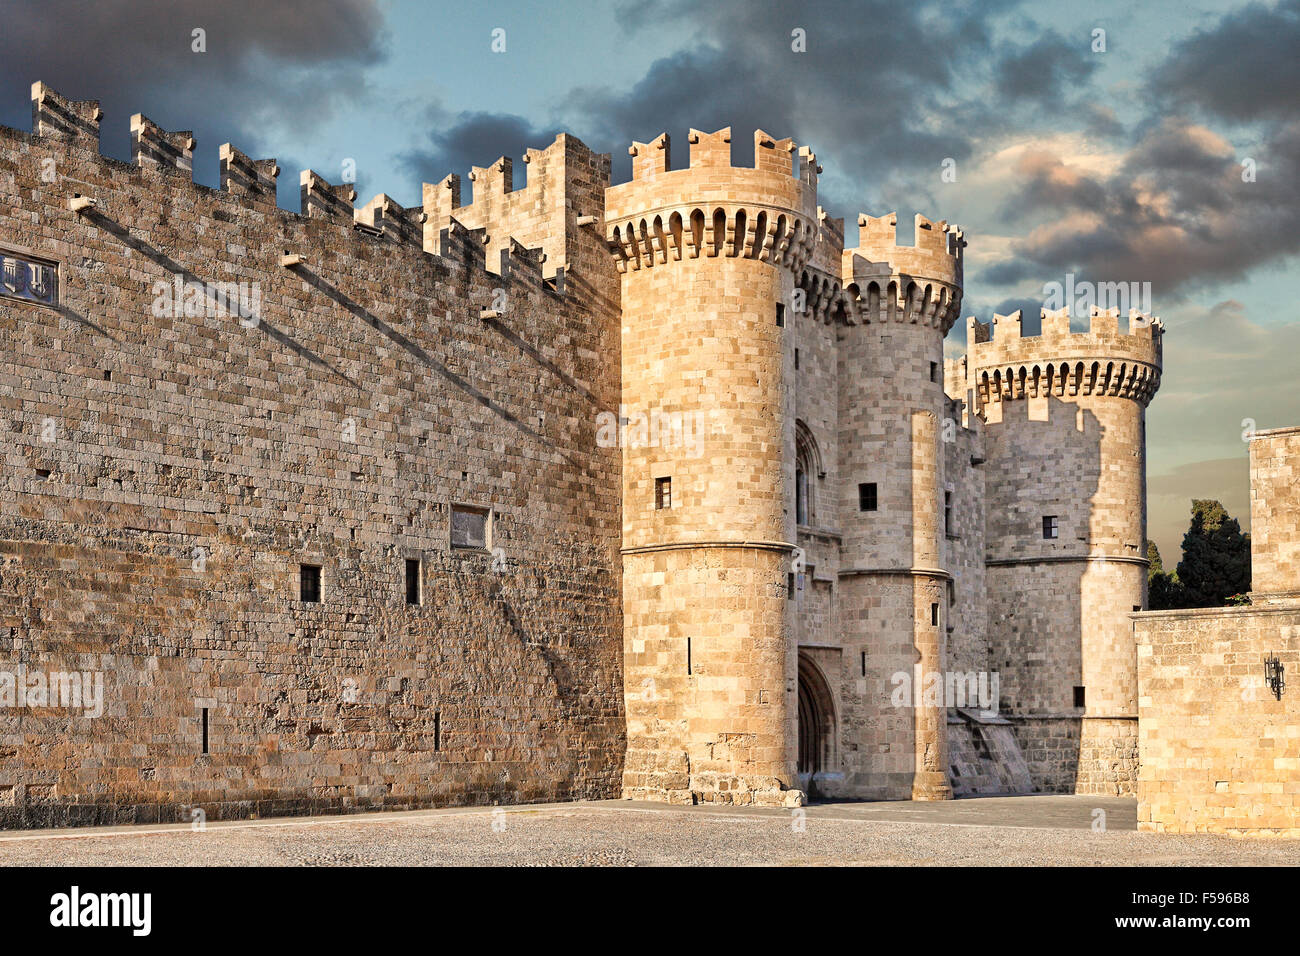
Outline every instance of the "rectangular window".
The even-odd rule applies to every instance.
[[[300,600],[309,603],[319,603],[321,599],[321,566],[302,564],[300,568]]]
[[[939,622],[939,603],[932,603],[930,607],[931,613],[931,626],[938,626]]]
[[[671,486],[671,477],[661,477],[655,479],[655,506],[656,510],[668,509],[672,507]]]
[[[1085,707],[1085,687],[1081,686],[1075,686],[1073,689],[1074,707],[1079,708]]]
[[[861,483],[858,485],[859,497],[859,510],[864,512],[867,511],[876,511],[878,506],[877,483]]]
[[[933,382],[939,382],[939,363],[931,361],[930,364],[930,380]]]
[[[1059,530],[1058,523],[1058,516],[1052,515],[1048,515],[1042,517],[1042,535],[1044,539],[1057,539]]]
[[[405,574],[406,604],[411,605],[419,605],[421,601],[421,587],[420,572],[421,564],[418,559],[405,559]]]
[[[788,600],[795,601],[795,592],[796,588],[795,579],[795,574],[792,572],[788,574],[787,588],[788,586]]]
[[[451,510],[451,544],[453,548],[474,549],[486,549],[488,545],[488,529],[490,513],[487,509],[452,504]]]
[[[777,327],[784,327],[785,323],[785,312],[786,306],[782,303],[776,303],[776,323]]]

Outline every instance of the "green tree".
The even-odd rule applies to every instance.
[[[1176,572],[1179,594],[1179,607],[1215,607],[1225,605],[1228,598],[1250,590],[1250,555],[1249,536],[1242,533],[1238,522],[1230,516],[1219,502],[1214,500],[1193,500],[1190,527],[1182,542],[1183,555]]]
[[[1163,610],[1181,607],[1182,594],[1176,573],[1164,572],[1162,558],[1154,541],[1148,541],[1147,557],[1149,562],[1148,577],[1148,609],[1153,610]]]

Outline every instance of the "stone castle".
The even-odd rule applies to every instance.
[[[632,145],[632,180],[611,187],[609,160],[567,134],[526,155],[527,186],[515,190],[509,158],[472,171],[468,204],[456,175],[423,187],[423,209],[404,209],[383,193],[358,209],[354,189],[303,171],[301,215],[276,207],[277,164],[222,145],[220,189],[192,182],[193,136],[133,117],[131,164],[99,154],[99,106],[34,86],[32,134],[0,127],[0,415],[5,479],[0,489],[0,670],[0,824],[29,826],[257,815],[599,797],[797,806],[804,797],[918,799],[1031,791],[1135,794],[1138,776],[1138,655],[1131,614],[1145,607],[1145,409],[1160,384],[1162,324],[1142,314],[1094,310],[1087,331],[1072,331],[1069,311],[1043,312],[1041,335],[1022,335],[1020,314],[968,321],[966,357],[945,362],[942,342],[961,314],[964,238],[960,229],[917,216],[914,245],[898,244],[895,216],[860,217],[857,247],[817,204],[818,162],[811,149],[755,132],[752,167],[733,165],[730,130],[690,133],[689,167],[671,168],[668,136]]]

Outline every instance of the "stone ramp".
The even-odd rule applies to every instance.
[[[999,716],[970,709],[959,708],[948,717],[949,778],[955,797],[1030,794],[1035,790],[1028,768],[1009,722]]]

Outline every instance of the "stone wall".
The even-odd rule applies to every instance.
[[[1251,497],[1251,538],[1252,590],[1256,602],[1273,599],[1292,600],[1300,599],[1300,426],[1256,432],[1250,443]]]
[[[1300,837],[1300,694],[1289,685],[1279,700],[1265,684],[1264,658],[1275,655],[1283,664],[1289,684],[1300,671],[1300,607],[1295,604],[1140,613],[1131,615],[1138,647],[1140,777],[1138,789],[1140,829],[1162,832],[1212,832],[1243,835]]]
[[[37,135],[0,128],[0,248],[56,262],[60,289],[55,307],[0,298],[0,454],[0,671],[101,673],[104,712],[37,706],[0,709],[0,826],[179,820],[193,806],[213,817],[615,796],[623,765],[619,450],[597,443],[598,413],[619,403],[618,280],[598,231],[571,228],[577,213],[601,213],[608,161],[568,138],[553,156],[548,181],[565,183],[546,230],[565,239],[569,295],[543,277],[540,255],[513,243],[486,269],[483,237],[451,222],[439,235],[439,256],[424,252],[415,213],[378,202],[354,229],[351,191],[304,173],[304,216],[274,207],[274,165],[223,147],[223,190],[193,185],[183,160],[193,144],[144,122],[133,123],[139,167],[99,156],[97,109],[37,87]],[[490,512],[483,547],[452,547],[452,506]],[[222,311],[196,283],[246,282],[247,313]],[[320,601],[300,601],[301,566],[320,567]],[[406,603],[406,561],[418,561],[418,605]],[[98,204],[73,212],[78,195]]]

